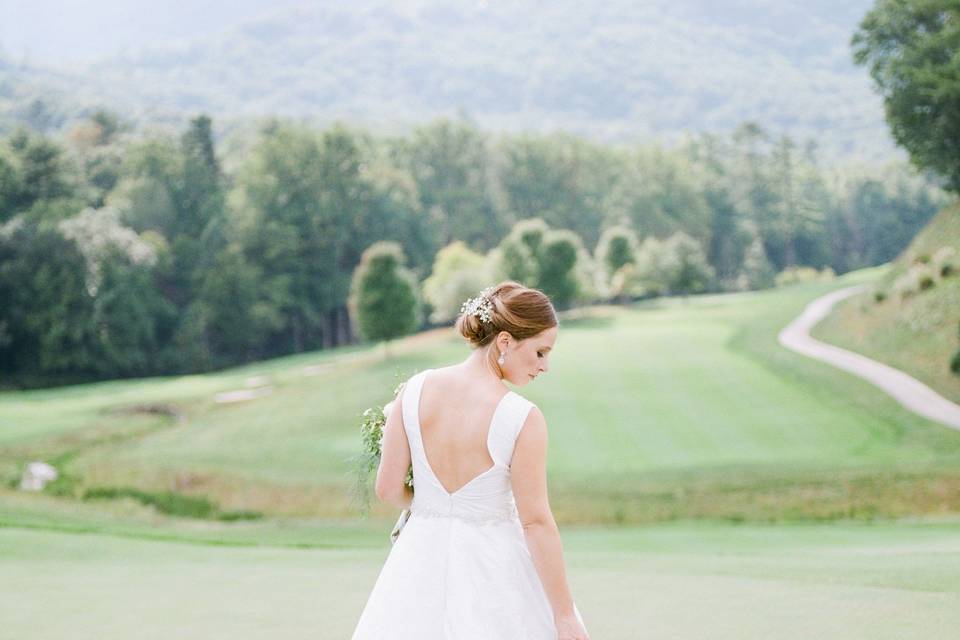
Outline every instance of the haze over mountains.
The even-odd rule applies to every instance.
[[[440,116],[464,112],[489,129],[548,131],[561,128],[605,143],[677,138],[684,131],[728,131],[747,119],[800,140],[815,136],[826,155],[883,159],[895,153],[885,126],[880,98],[872,92],[867,71],[851,64],[849,38],[872,1],[723,0],[575,2],[571,0],[496,2],[405,1],[358,0],[350,4],[206,0],[175,8],[144,2],[61,3],[8,1],[1,18],[0,100],[24,84],[57,90],[76,105],[101,104],[143,119],[176,120],[203,110],[219,120],[273,115],[310,118],[322,123],[338,119],[379,130],[398,130]]]

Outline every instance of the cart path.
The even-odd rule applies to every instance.
[[[943,397],[916,379],[899,370],[856,353],[816,340],[809,335],[809,331],[828,314],[835,304],[866,289],[869,285],[859,285],[832,292],[809,303],[803,312],[779,333],[778,340],[781,345],[793,351],[830,364],[867,380],[890,395],[906,408],[924,417],[960,431],[960,406]]]

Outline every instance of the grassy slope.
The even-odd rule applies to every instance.
[[[741,520],[824,519],[960,512],[960,435],[913,416],[867,383],[779,348],[774,336],[811,298],[846,283],[875,277],[867,271],[833,283],[815,283],[769,292],[661,301],[631,309],[599,308],[583,319],[565,321],[549,376],[520,391],[543,407],[551,427],[551,501],[561,522],[644,522],[691,517]],[[0,394],[0,467],[11,483],[27,459],[61,457],[74,481],[63,488],[74,491],[97,486],[129,486],[208,497],[228,509],[255,509],[269,514],[348,519],[357,513],[349,500],[349,457],[357,451],[356,422],[364,407],[386,400],[397,381],[419,369],[455,361],[466,351],[447,331],[417,336],[395,345],[390,360],[382,360],[380,349],[357,349],[291,357],[206,376],[99,384],[58,390]],[[57,520],[54,498],[28,506],[9,488],[0,494],[0,520],[51,524]],[[113,505],[84,504],[83,526],[96,528],[96,509],[128,515],[109,518],[106,527],[154,526],[160,517],[126,499]],[[251,375],[266,376],[276,391],[271,396],[235,405],[215,405],[212,393],[241,387]],[[185,422],[109,411],[145,402],[166,402],[186,415]],[[387,520],[395,515],[390,508],[379,508],[374,515]],[[304,375],[305,365],[325,365],[315,375]]]
[[[933,256],[943,247],[953,247],[952,264],[960,269],[960,204],[939,213],[883,276],[877,279],[871,291],[844,301],[811,333],[817,338],[860,353],[903,370],[955,402],[960,402],[960,378],[949,371],[949,359],[960,347],[958,328],[960,321],[960,274],[937,280],[933,288],[902,297],[895,292],[893,283],[910,269],[915,260],[921,256]],[[874,302],[873,291],[884,291],[888,296],[881,302]]]

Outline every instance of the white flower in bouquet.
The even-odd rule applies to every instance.
[[[371,474],[379,466],[383,443],[383,430],[388,416],[394,405],[395,401],[391,401],[381,407],[374,406],[367,409],[363,412],[360,426],[362,446],[362,452],[353,459],[356,464],[356,480],[354,488],[354,497],[359,502],[362,513],[366,515],[369,511],[371,502],[372,492],[369,479]],[[407,486],[413,488],[412,466],[405,480]],[[395,397],[403,385],[400,385],[395,391]]]

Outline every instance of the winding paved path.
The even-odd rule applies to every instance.
[[[813,301],[805,308],[804,312],[778,334],[779,343],[785,347],[801,354],[823,361],[867,380],[890,395],[906,408],[922,416],[960,431],[960,406],[946,399],[919,381],[899,370],[856,353],[816,340],[809,335],[809,331],[828,314],[836,303],[866,289],[868,285],[859,285],[832,292]]]

